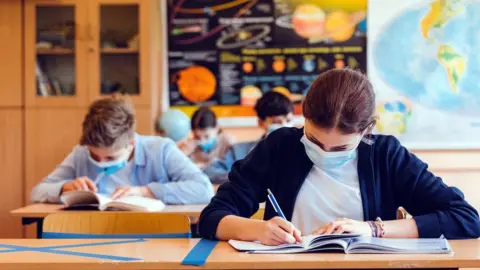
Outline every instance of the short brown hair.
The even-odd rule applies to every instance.
[[[133,106],[129,101],[115,97],[110,97],[97,100],[91,104],[83,122],[83,133],[80,142],[81,145],[85,145],[102,148],[107,148],[118,149],[127,145],[134,136],[135,128],[135,114]]]
[[[375,108],[375,94],[372,86],[366,75],[361,72],[346,68],[344,69],[333,69],[323,73],[315,79],[310,88],[303,103],[303,112],[306,119],[310,120],[316,125],[322,128],[337,128],[341,133],[348,134],[362,132],[375,124],[376,117],[374,116]]]

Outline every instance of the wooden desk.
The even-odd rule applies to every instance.
[[[209,257],[206,264],[201,269],[316,269],[325,268],[334,269],[413,268],[480,268],[480,240],[467,240],[465,241],[450,241],[455,253],[444,255],[360,255],[328,254],[294,254],[272,255],[248,254],[235,251],[225,242],[219,243]],[[86,257],[73,254],[62,254],[28,250],[3,253],[8,249],[0,247],[0,269],[126,269],[200,269],[197,267],[180,265],[183,259],[199,240],[195,239],[155,239],[142,242],[65,248],[57,249],[63,251],[126,257],[138,259],[134,261],[124,261],[107,258],[98,258]],[[46,240],[32,239],[26,240],[16,239],[0,240],[0,246],[7,244],[31,247],[42,247],[58,245],[70,245],[90,243],[100,243],[108,241],[126,241],[124,240]]]
[[[61,209],[65,206],[58,204],[34,204],[13,210],[9,213],[13,216],[22,218],[22,224],[27,225],[35,223],[37,224],[37,237],[40,237],[42,233],[43,218],[50,214],[65,211]],[[200,204],[198,205],[167,205],[165,209],[161,212],[180,214],[186,215],[190,217],[194,218],[194,220],[199,217],[201,212],[206,206],[205,204]],[[261,204],[259,208],[264,209],[264,204]]]
[[[18,217],[22,217],[22,224],[27,225],[36,223],[37,228],[37,238],[40,238],[42,234],[43,220],[47,215],[54,213],[66,211],[62,210],[64,206],[59,204],[33,204],[17,209],[10,212],[12,216]],[[189,217],[198,218],[201,212],[207,205],[167,205],[163,212],[181,214],[188,215]]]

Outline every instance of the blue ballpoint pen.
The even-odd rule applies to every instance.
[[[286,219],[286,218],[281,209],[278,203],[273,194],[270,190],[271,189],[267,189],[268,194],[267,196],[273,207],[275,211],[281,218]]]

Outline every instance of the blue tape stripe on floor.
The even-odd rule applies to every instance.
[[[138,258],[125,257],[119,256],[109,255],[90,253],[60,250],[52,249],[50,250],[41,251],[43,252],[52,253],[55,254],[70,255],[83,257],[94,258],[110,260],[121,261],[139,261],[144,259]]]
[[[162,233],[140,234],[91,234],[73,233],[51,232],[42,232],[42,239],[107,239],[144,238],[190,238],[192,234],[188,233]]]
[[[219,241],[213,241],[205,239],[201,239],[192,249],[187,255],[182,262],[183,266],[184,265],[203,266],[206,262],[209,256],[215,247],[218,242]]]

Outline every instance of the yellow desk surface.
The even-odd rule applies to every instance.
[[[124,240],[90,240],[37,240],[12,239],[4,240],[0,239],[0,269],[142,269],[200,269],[196,267],[180,265],[183,259],[199,240],[195,239],[166,239],[146,240],[142,242],[82,247],[72,247],[59,249],[73,252],[90,253],[135,258],[140,260],[128,262],[78,256],[34,251],[20,251],[4,253],[5,245],[16,245],[30,247],[43,247],[57,245],[65,245],[106,242],[111,241],[126,241]],[[225,242],[219,243],[201,269],[311,269],[328,268],[332,269],[409,268],[480,268],[480,240],[466,240],[464,241],[451,241],[451,245],[454,250],[454,254],[436,255],[363,255],[325,254],[318,253],[304,254],[262,255],[258,254],[248,254],[235,251]]]
[[[9,213],[13,216],[25,218],[41,218],[45,217],[50,214],[65,211],[61,209],[65,206],[59,204],[32,204],[24,207],[13,210]],[[161,212],[171,213],[184,214],[193,217],[199,217],[201,212],[206,206],[204,203],[199,205],[169,205]]]
[[[65,211],[61,209],[65,206],[58,204],[32,204],[24,207],[13,210],[10,212],[12,216],[24,218],[43,218],[50,214]],[[205,204],[201,204],[197,205],[167,205],[166,208],[161,212],[179,214],[183,214],[192,217],[199,217],[201,212],[206,206]],[[264,209],[265,204],[261,204],[259,209]]]

